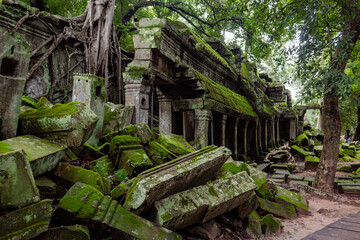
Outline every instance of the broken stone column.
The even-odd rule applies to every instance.
[[[289,119],[290,121],[290,127],[289,131],[290,135],[290,140],[295,140],[296,138],[297,129],[297,125],[296,118],[291,118]]]
[[[148,123],[149,115],[149,97],[150,87],[148,87],[139,83],[127,83],[125,86],[125,106],[134,106],[135,108],[135,123]]]
[[[0,209],[20,208],[36,202],[40,200],[39,192],[36,186],[32,171],[28,160],[23,150],[19,150],[6,153],[0,153],[0,193]],[[5,144],[0,143],[0,147]]]
[[[241,172],[226,178],[217,180],[182,192],[177,193],[166,198],[158,201],[154,203],[155,212],[154,221],[161,226],[174,230],[181,229],[197,223],[205,222],[237,207],[246,202],[249,197],[254,191],[257,185],[249,175],[244,171]]]
[[[81,102],[85,104],[90,107],[93,112],[98,116],[98,120],[91,136],[87,141],[90,145],[98,144],[102,136],[104,117],[104,110],[106,98],[106,92],[104,84],[104,79],[93,75],[77,73],[74,72],[72,101]]]
[[[57,104],[51,107],[43,107],[39,109],[31,109],[21,113],[20,115],[21,123],[20,127],[23,134],[30,134],[34,135],[64,144],[70,147],[78,147],[82,145],[90,138],[98,120],[97,116],[88,106],[83,103],[73,102],[65,104]]]
[[[168,132],[172,132],[172,99],[159,90],[156,92],[158,92],[159,112],[159,128],[160,132],[163,131]]]
[[[0,142],[0,154],[8,153],[14,151],[23,149],[26,155],[31,167],[34,176],[38,176],[55,168],[59,161],[65,156],[65,152],[67,147],[51,143],[47,140],[41,139],[35,136],[25,135],[5,140]]]
[[[118,131],[130,125],[133,117],[134,110],[134,106],[129,106],[125,107],[124,105],[111,103],[112,102],[108,102],[106,103],[105,104],[104,121],[103,128],[103,135]]]
[[[8,76],[0,75],[0,140],[15,137],[17,132],[18,123],[21,103],[21,99],[23,94],[25,83],[25,78],[16,78]]]
[[[272,117],[271,122],[271,146],[274,147],[276,146],[275,135],[275,117]]]
[[[278,118],[276,118],[276,142],[279,147],[281,145],[280,132],[280,123],[279,125],[280,119]]]
[[[195,109],[195,147],[196,149],[200,149],[205,147],[209,145],[208,141],[209,137],[209,125],[211,118],[211,110],[203,109]]]
[[[18,239],[24,240],[31,239],[36,236],[43,232],[47,231],[53,211],[52,206],[52,200],[47,199],[42,201],[9,213],[0,216],[0,239]]]
[[[206,148],[184,156],[165,164],[158,168],[141,173],[137,178],[136,183],[132,187],[132,191],[127,194],[124,206],[127,209],[137,214],[141,214],[147,212],[155,201],[162,199],[174,193],[188,189],[194,186],[206,183],[209,180],[213,178],[216,172],[231,155],[231,151],[224,147],[210,146]]]
[[[265,119],[263,125],[264,123],[264,147],[263,145],[264,151],[267,151],[268,147],[268,119]]]
[[[155,239],[181,240],[181,236],[165,228],[156,226],[151,222],[136,215],[128,211],[109,196],[105,196],[96,189],[91,186],[81,183],[76,183],[66,194],[60,201],[53,217],[53,224],[57,226],[73,224],[79,222],[86,223],[90,223],[89,226],[96,234],[96,239],[100,239],[110,237],[114,240],[127,239],[138,239],[142,240]]]

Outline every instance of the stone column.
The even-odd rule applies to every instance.
[[[259,148],[259,155],[263,154],[262,153],[262,126],[261,122],[262,123],[261,119],[256,120],[258,121],[256,134],[257,133]]]
[[[200,149],[204,147],[208,146],[209,130],[209,125],[211,117],[211,111],[206,109],[197,109],[193,112],[195,112],[195,145],[196,149]]]
[[[159,91],[158,90],[159,98],[158,96],[159,106],[159,129],[160,133],[161,131],[172,132],[172,100],[170,97],[163,94]]]
[[[297,131],[297,127],[296,118],[290,118],[290,128],[289,130],[290,134],[289,138],[290,136],[290,140],[295,140]]]
[[[258,138],[258,134],[255,134],[255,148],[256,156],[259,156],[261,151],[259,148],[260,146],[259,141],[260,143],[260,139]],[[259,119],[256,119],[255,124],[256,122],[256,129],[255,131],[257,132],[259,128]]]
[[[265,150],[266,151],[267,151],[268,145],[268,128],[267,130],[268,121],[266,118],[264,121],[264,146],[263,146]]]
[[[275,117],[272,117],[271,122],[271,141],[272,143],[271,142],[272,147],[276,147],[275,134]]]
[[[223,114],[220,122],[221,124],[221,146],[225,146],[226,144],[226,129],[227,115],[224,114],[224,116]]]
[[[239,118],[237,118],[235,119],[234,132],[234,155],[236,161],[238,158],[238,132]]]
[[[148,123],[149,117],[149,97],[150,87],[143,85],[139,83],[130,83],[125,85],[125,106],[135,106],[135,113],[134,111],[135,119],[135,123]]]
[[[247,133],[249,122],[249,120],[247,120],[245,121],[244,130],[244,137],[243,141],[244,151],[244,157],[246,158],[248,153],[247,144]]]
[[[281,146],[279,145],[281,145],[280,132],[280,128],[279,130],[280,125],[280,123],[279,125],[280,119],[278,118],[276,118],[276,127],[277,125],[276,130],[276,139],[277,145]]]

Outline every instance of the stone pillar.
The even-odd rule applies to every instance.
[[[272,117],[271,122],[271,143],[272,147],[276,147],[275,132],[275,117]]]
[[[262,126],[261,122],[262,123],[261,119],[256,120],[260,123],[257,124],[257,132],[256,130],[258,138],[259,150],[259,155],[262,155]]]
[[[234,155],[236,161],[238,158],[238,132],[239,118],[237,118],[235,119],[234,132]]]
[[[260,143],[260,139],[258,138],[258,134],[255,134],[255,148],[256,156],[259,156],[260,155],[260,151],[262,151],[258,148],[260,147],[259,141]],[[256,119],[255,124],[256,122],[256,132],[258,131],[260,123],[259,125],[259,119]]]
[[[280,123],[279,125],[280,119],[278,118],[276,118],[276,127],[277,125],[276,130],[276,141],[278,146],[282,145],[281,144],[280,133],[280,128],[279,130],[280,125]]]
[[[297,127],[296,118],[290,118],[290,127],[289,131],[290,135],[289,138],[290,136],[290,140],[295,140],[297,131]]]
[[[209,132],[209,125],[211,117],[211,111],[206,109],[197,109],[193,112],[195,112],[195,145],[196,149],[200,149],[204,147],[208,146]]]
[[[267,152],[268,146],[268,128],[267,130],[268,121],[266,118],[264,121],[264,146],[263,146],[266,152]]]
[[[158,99],[159,103],[159,129],[161,133],[161,131],[172,132],[172,99],[168,96],[161,93],[163,92],[159,91],[158,90],[158,95],[159,95]]]
[[[244,137],[243,141],[244,151],[244,156],[246,160],[246,158],[248,153],[247,144],[247,133],[249,122],[249,120],[247,120],[245,121],[244,130]]]
[[[135,114],[134,112],[135,118],[134,123],[148,123],[149,117],[149,97],[150,87],[143,85],[139,83],[129,83],[125,85],[125,106],[135,106]]]
[[[224,114],[224,116],[223,114],[220,122],[221,124],[221,146],[225,146],[226,144],[226,129],[227,115]]]
[[[23,94],[25,83],[25,78],[15,78],[7,76],[0,75],[0,140],[4,140],[4,139],[16,137],[19,115],[20,111],[21,101]]]

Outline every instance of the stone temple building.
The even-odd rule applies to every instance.
[[[249,62],[241,53],[240,48],[228,49],[217,39],[203,39],[181,22],[162,19],[141,19],[138,23],[139,33],[133,36],[135,52],[125,54],[122,69],[122,86],[109,84],[106,100],[122,99],[115,94],[123,90],[125,94],[124,102],[116,101],[127,106],[134,106],[134,113],[130,123],[148,123],[151,128],[182,135],[198,149],[210,145],[226,146],[232,151],[234,159],[256,159],[262,156],[271,148],[296,137],[302,130],[303,116],[304,112],[292,108],[291,95],[280,82],[273,81],[267,74],[258,72],[255,64]],[[69,41],[60,43],[36,71],[29,75],[42,52],[51,45],[53,33],[58,32],[61,25],[66,26],[66,22],[62,23],[60,19],[56,27],[52,22],[54,18],[28,19],[19,26],[17,24],[27,11],[21,7],[0,5],[0,43],[0,67],[0,140],[16,136],[21,98],[24,95],[37,99],[46,95],[53,103],[76,100],[74,88],[78,73],[86,73],[84,56],[70,51],[77,43]],[[87,93],[90,100],[103,94],[103,86],[96,86],[94,95]],[[89,86],[94,77],[89,75]]]

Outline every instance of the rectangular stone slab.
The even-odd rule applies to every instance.
[[[125,200],[124,207],[139,215],[149,210],[152,204],[156,201],[176,193],[190,188],[194,186],[206,183],[208,180],[212,179],[216,172],[226,161],[231,155],[231,151],[224,147],[218,147],[211,146],[176,159],[166,164],[161,165],[152,170],[149,170],[139,175],[134,185],[130,188]]]
[[[80,222],[85,223],[90,223],[89,226],[93,232],[97,232],[98,235],[96,239],[102,239],[107,237],[109,233],[113,240],[134,239],[146,240],[151,239],[159,239],[178,240],[182,239],[180,235],[162,227],[158,227],[153,223],[124,209],[116,200],[112,200],[110,196],[105,196],[92,186],[81,183],[76,183],[66,194],[60,201],[53,217],[53,222],[55,226],[58,226],[72,224]]]
[[[31,168],[34,176],[38,176],[55,168],[58,162],[65,156],[66,146],[57,145],[50,142],[46,140],[30,135],[21,136],[5,140],[0,142],[0,153],[6,153],[11,151],[23,149],[30,163]]]
[[[154,222],[160,225],[173,230],[181,229],[196,223],[205,222],[237,207],[246,202],[248,198],[255,190],[257,186],[252,178],[244,171],[243,171],[224,179],[220,179],[207,184],[203,185],[181,192],[177,193],[166,198],[158,201],[154,205],[156,214],[153,218]]]
[[[31,169],[30,164],[23,150],[19,150],[3,154],[1,152],[0,155],[0,209],[5,209],[18,208],[23,207],[36,202],[40,200],[39,191],[35,185],[35,181]]]
[[[52,214],[52,200],[47,199],[40,202],[0,216],[0,239],[25,240],[30,239],[34,237],[47,230]]]

